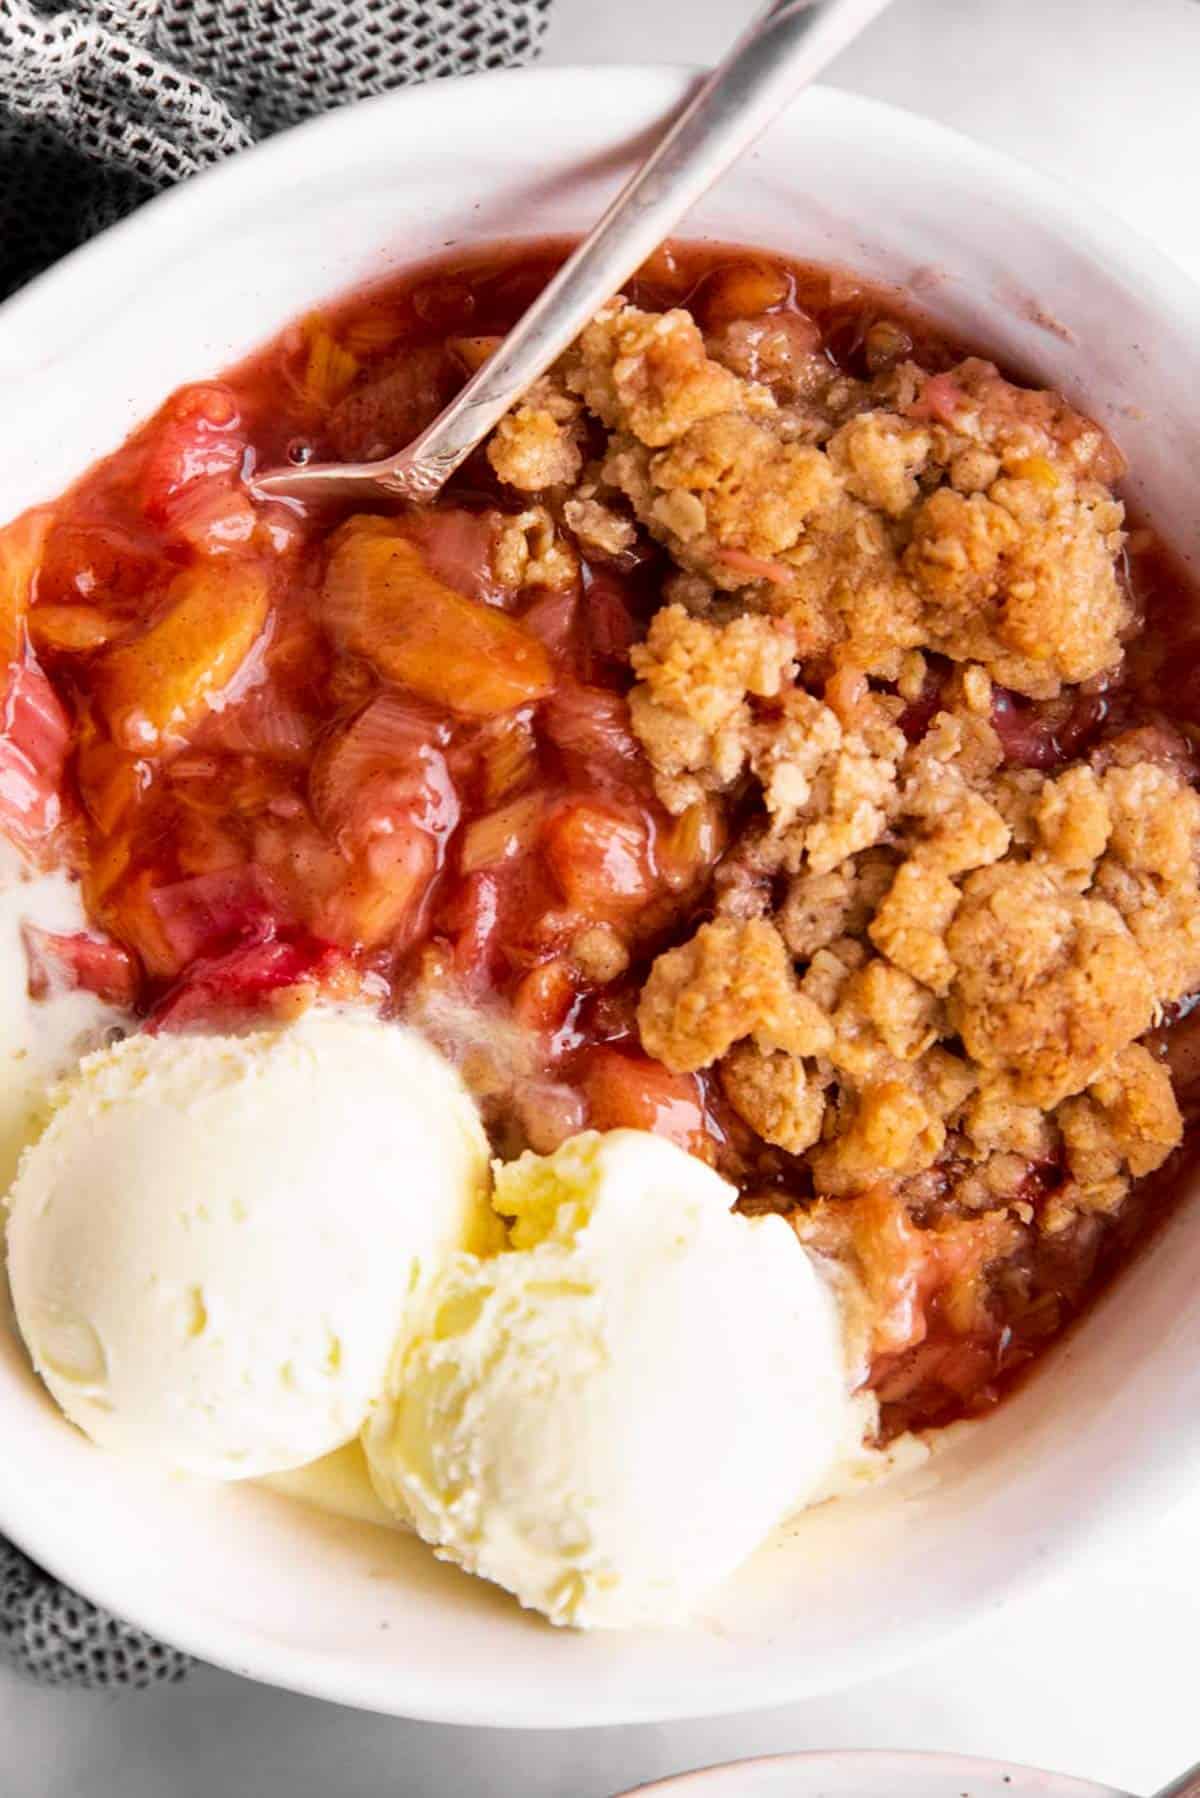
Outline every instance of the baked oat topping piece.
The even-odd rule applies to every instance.
[[[574,547],[558,528],[549,511],[543,505],[533,505],[518,513],[498,519],[492,554],[492,563],[498,580],[513,591],[528,587],[568,588],[578,581],[580,573],[579,559]]]
[[[1051,1119],[1039,1106],[1016,1103],[1006,1081],[987,1078],[965,1107],[960,1123],[966,1146],[977,1158],[984,1159],[1002,1153],[1019,1156],[1024,1164],[1047,1162],[1056,1154],[1058,1136]]]
[[[969,712],[940,712],[920,742],[912,747],[905,758],[900,802],[916,858],[931,870],[953,877],[998,861],[1008,848],[1012,835],[1002,813],[987,795],[989,777],[1001,765],[1002,751],[995,730],[987,719]]]
[[[674,1072],[689,1072],[708,1066],[743,1038],[751,1038],[765,1051],[779,1048],[804,1058],[824,1055],[832,1043],[833,1030],[827,1015],[799,988],[784,942],[772,925],[763,920],[720,919],[702,926],[688,942],[659,956],[651,969],[638,1007],[638,1024],[644,1049]]]
[[[633,521],[601,498],[599,485],[585,482],[576,489],[576,495],[563,503],[562,512],[564,521],[585,553],[602,558],[617,559],[635,548],[637,533]]]
[[[948,378],[960,397],[954,423],[965,417],[965,428],[970,438],[1002,458],[1005,466],[1015,472],[1029,458],[1039,455],[1048,459],[1056,470],[1111,486],[1125,471],[1125,461],[1116,445],[1094,421],[1072,408],[1060,393],[1020,386],[1005,379],[993,363],[972,356],[959,364]]]
[[[883,1177],[913,1175],[934,1164],[945,1143],[945,1127],[916,1087],[902,1080],[883,1080],[856,1090],[843,1086],[828,1136],[810,1155],[810,1166],[818,1193],[832,1196],[853,1195]]]
[[[1096,869],[1095,890],[1119,910],[1149,966],[1157,1000],[1164,1004],[1187,995],[1200,985],[1200,798],[1175,764],[1138,762],[1130,766],[1114,764],[1103,775],[1102,786],[1112,825],[1107,850]]]
[[[751,1042],[741,1042],[731,1049],[720,1063],[720,1077],[725,1094],[739,1115],[767,1142],[798,1156],[820,1139],[828,1082],[810,1062],[780,1050],[764,1052]]]
[[[1126,1048],[1084,1093],[1065,1102],[1056,1113],[1072,1174],[1082,1183],[1091,1183],[1126,1169],[1134,1177],[1140,1177],[1157,1169],[1182,1138],[1182,1122],[1167,1068],[1143,1046],[1135,1043]]]
[[[683,564],[733,590],[757,580],[787,580],[787,567],[776,568],[774,559],[797,546],[809,521],[837,497],[837,480],[826,457],[815,448],[787,442],[769,424],[735,411],[698,421],[681,439],[655,454],[618,435],[605,462],[607,477],[628,494],[639,513]]]
[[[844,424],[828,442],[829,460],[842,479],[846,493],[892,518],[899,519],[918,501],[920,494],[919,478],[928,466],[934,449],[930,429],[888,412],[864,412]]]
[[[971,875],[945,941],[958,970],[948,1000],[948,1016],[971,1057],[985,1069],[1007,1075],[1015,1099],[1049,1108],[1090,1083],[1123,1047],[1149,1027],[1155,1014],[1155,994],[1147,964],[1117,910],[1102,899],[1074,894],[1042,866],[1005,861]]]
[[[625,432],[651,449],[677,442],[694,424],[712,417],[740,411],[762,416],[777,409],[767,389],[740,379],[708,356],[700,329],[688,312],[680,308],[660,314],[643,312],[619,299],[602,309],[582,334],[568,373],[568,384],[610,430]]]
[[[1084,763],[1066,769],[1057,779],[1045,781],[1033,811],[1038,837],[1038,855],[1052,862],[1073,884],[1090,885],[1095,865],[1106,848],[1112,828],[1112,815],[1108,800],[1096,773]]]
[[[861,1081],[891,1070],[893,1061],[907,1063],[921,1058],[942,1033],[941,1009],[935,994],[912,977],[882,958],[872,957],[853,973],[839,992],[837,1006],[832,1015],[834,1039],[827,1054],[837,1067]]]
[[[810,870],[792,878],[775,920],[792,955],[805,962],[842,935],[862,936],[898,877],[895,855],[885,850],[873,849],[842,861],[836,868],[818,874]],[[908,968],[919,980],[925,977],[916,969]],[[955,887],[953,900],[957,905],[958,893]],[[893,956],[898,965],[906,965]]]
[[[908,1180],[933,1166],[947,1145],[948,1122],[969,1098],[977,1078],[971,1065],[940,1047],[930,1047],[915,1060],[903,1061],[888,1053],[885,1046],[868,1034],[846,1049],[846,1037],[839,1037],[829,1059],[838,1063],[837,1106],[826,1111],[822,1142],[808,1158],[817,1193],[852,1196],[885,1176]]]
[[[504,482],[522,491],[538,492],[576,482],[582,468],[582,455],[578,442],[581,407],[579,400],[567,391],[553,375],[545,375],[535,382],[520,405],[499,422],[488,441],[487,455],[494,472]]]
[[[926,643],[955,659],[981,661],[1002,684],[1033,697],[1054,697],[1065,683],[1079,683],[1118,665],[1122,638],[1132,622],[1131,608],[1117,577],[1115,560],[1121,546],[1122,507],[1103,489],[1087,485],[1078,489],[1046,463],[1049,479],[1003,475],[985,492],[965,496],[945,486],[933,492],[915,511],[903,564],[922,599]]]
[[[784,865],[792,872],[805,865],[818,874],[830,871],[851,856],[880,842],[897,803],[897,766],[905,745],[902,733],[880,720],[868,726],[870,735],[845,730],[835,711],[798,687],[785,694],[779,711],[751,729],[750,766],[760,782],[772,830],[785,842]]]
[[[945,872],[911,859],[900,864],[889,888],[868,927],[871,940],[890,961],[942,997],[949,991],[957,967],[944,941],[961,899],[960,890]]]
[[[1124,1201],[1132,1181],[1158,1169],[1182,1139],[1183,1125],[1167,1069],[1139,1044],[1128,1046],[1083,1094],[1068,1100],[1056,1112],[1071,1179],[1053,1198],[1042,1221],[1049,1235],[1067,1228],[1082,1214],[1115,1212]]]
[[[1131,766],[1112,766],[1103,776],[1103,790],[1112,821],[1110,848],[1113,857],[1132,872],[1152,877],[1163,889],[1184,882],[1194,885],[1200,848],[1200,796],[1187,784],[1176,769],[1141,761]]]
[[[752,718],[747,698],[776,698],[793,668],[794,641],[787,627],[753,614],[723,623],[691,616],[681,605],[663,607],[654,617],[645,642],[633,647],[630,658],[639,682],[630,695],[631,719],[655,772],[657,793],[668,810],[680,814],[708,792],[727,789],[740,775],[750,752]]]

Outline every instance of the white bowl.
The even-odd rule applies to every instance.
[[[698,1770],[630,1790],[623,1798],[765,1798],[1124,1798],[1112,1788],[1019,1765],[956,1755],[881,1751],[832,1751],[762,1757]]]
[[[1194,1478],[1200,1458],[1200,1210],[1187,1206],[1038,1376],[982,1427],[946,1443],[930,1467],[857,1503],[816,1510],[758,1556],[687,1632],[577,1636],[552,1631],[494,1592],[437,1563],[418,1543],[319,1516],[262,1491],[157,1479],[100,1455],[55,1415],[10,1333],[0,1344],[0,1526],[52,1570],[116,1611],[214,1663],[347,1703],[452,1722],[539,1726],[653,1720],[771,1705],[878,1673],[985,1613],[1089,1543],[1139,1530]],[[160,200],[76,255],[0,311],[0,378],[9,408],[0,440],[0,516],[55,493],[183,380],[218,370],[323,297],[448,245],[585,227],[689,84],[684,71],[605,68],[475,77],[369,102],[285,136]],[[1185,554],[1200,551],[1200,512],[1193,499],[1200,350],[1198,295],[1182,274],[1076,197],[952,134],[904,114],[832,91],[812,91],[693,215],[688,234],[767,245],[919,286],[924,303],[952,327],[1087,401],[1133,455],[1133,492]]]

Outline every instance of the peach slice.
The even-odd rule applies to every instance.
[[[418,547],[387,520],[354,519],[338,535],[323,586],[325,619],[342,646],[366,657],[384,677],[437,704],[471,716],[483,717],[508,712],[546,695],[553,687],[552,663],[541,643],[504,613],[464,596],[432,575]]]
[[[115,619],[94,607],[82,604],[51,603],[33,608],[28,617],[28,626],[31,639],[37,650],[68,654],[88,653],[102,647],[125,629],[124,620]]]
[[[33,598],[33,586],[51,519],[49,508],[36,508],[21,515],[0,532],[0,668],[7,669],[19,656],[23,640],[23,623]]]
[[[208,711],[215,710],[266,629],[271,609],[267,577],[256,565],[225,562],[216,566],[202,563],[179,574],[169,586],[165,608],[138,637],[125,640],[102,657],[95,684],[99,702],[115,741],[127,751],[153,756],[178,746]]]

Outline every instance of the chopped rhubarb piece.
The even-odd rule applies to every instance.
[[[1064,758],[1052,725],[1031,702],[1021,700],[1004,688],[995,688],[993,696],[992,721],[1007,760],[1012,765],[1043,770],[1054,768]]]
[[[794,578],[795,570],[788,564],[758,557],[739,549],[731,547],[723,547],[717,552],[719,560],[735,572],[746,575],[748,581],[761,580],[777,585],[787,584]]]
[[[617,573],[609,569],[589,569],[586,580],[583,613],[589,645],[595,655],[608,660],[624,661],[631,645],[641,633],[633,612],[627,586]]]
[[[68,719],[47,677],[31,660],[11,665],[0,721],[0,832],[28,849],[43,842],[61,820],[60,792],[70,736]]]
[[[241,939],[260,935],[286,918],[287,905],[275,884],[262,869],[244,864],[207,873],[154,889],[152,902],[166,940],[180,967]]]
[[[547,589],[530,603],[521,614],[520,622],[523,629],[537,639],[552,656],[560,658],[566,655],[572,643],[578,614],[578,595],[573,587]]]
[[[462,379],[439,345],[407,350],[396,362],[373,374],[366,375],[341,398],[328,424],[328,436],[335,454],[345,460],[370,460],[400,449],[435,417]]]
[[[135,1003],[139,986],[137,967],[128,950],[115,941],[85,932],[62,934],[47,932],[27,923],[21,928],[29,968],[28,989],[31,997],[40,1000],[61,992],[75,990],[88,991],[110,1004],[128,1008]]]
[[[465,875],[512,860],[529,852],[538,840],[546,807],[545,796],[537,791],[511,800],[504,806],[472,821],[464,830],[460,852],[460,867]]]
[[[240,429],[237,404],[230,389],[214,384],[189,387],[175,395],[149,441],[138,494],[144,514],[155,523],[169,523],[172,505],[185,488],[204,477],[233,476],[239,471],[246,451],[246,440]]]
[[[256,819],[252,838],[254,863],[263,868],[287,899],[293,916],[310,920],[313,910],[328,894],[335,892],[350,876],[351,861],[310,818],[303,804],[298,815],[284,818],[268,811]]]
[[[595,774],[595,763],[633,764],[641,753],[632,732],[628,703],[623,695],[601,687],[588,686],[572,681],[563,681],[542,709],[541,722],[544,733],[561,751],[580,760],[585,778]]]
[[[711,1153],[712,1143],[708,1132],[700,1082],[694,1075],[673,1073],[647,1056],[598,1045],[585,1051],[579,1058],[576,1078],[587,1099],[589,1125],[596,1129],[632,1128],[651,1131],[666,1137],[693,1153]]]
[[[312,750],[314,728],[310,719],[279,682],[269,678],[251,688],[245,696],[207,719],[197,733],[195,740],[207,746],[241,755],[259,756],[277,761],[302,761]]]
[[[553,684],[552,664],[542,645],[527,630],[495,608],[468,598],[432,575],[418,547],[386,520],[356,519],[336,538],[324,585],[324,615],[335,637],[347,648],[367,658],[385,676],[427,700],[476,717],[502,713],[547,695]]]
[[[659,832],[656,847],[657,860],[665,881],[672,890],[681,891],[708,879],[725,845],[728,833],[726,818],[720,802],[713,797],[695,802]]]
[[[339,319],[339,342],[356,357],[370,356],[388,348],[405,332],[406,312],[400,308],[372,305],[370,309],[356,316]]]
[[[446,919],[447,926],[454,934],[454,966],[470,987],[479,987],[493,979],[499,962],[498,936],[501,923],[500,887],[494,874],[484,872],[471,875],[463,882]]]
[[[357,357],[340,343],[320,314],[312,314],[304,322],[301,329],[305,342],[304,362],[300,379],[301,395],[305,403],[318,415],[323,414],[345,396],[358,374],[359,364]]]
[[[204,554],[222,554],[246,543],[254,534],[257,518],[254,506],[247,494],[236,485],[231,475],[202,477],[192,482],[168,502],[163,523],[173,536]]]
[[[347,947],[375,948],[385,944],[398,953],[418,934],[439,864],[439,851],[436,839],[414,820],[398,817],[387,832],[373,836],[346,884],[319,909],[316,920],[333,940]]]
[[[196,961],[148,1017],[144,1028],[150,1033],[226,1028],[273,1009],[287,990],[304,986],[315,990],[334,979],[343,962],[335,947],[305,933],[281,937],[271,936],[241,945],[225,954]]]
[[[971,402],[951,374],[939,373],[928,377],[918,397],[908,408],[908,416],[917,421],[931,421],[953,427],[957,414]]]
[[[166,607],[139,636],[125,640],[102,657],[96,676],[96,692],[114,738],[125,750],[153,756],[179,744],[206,714],[218,708],[266,629],[271,609],[267,576],[252,563],[202,563],[176,576],[168,591]]]
[[[634,817],[588,802],[568,804],[547,824],[545,853],[552,871],[568,903],[586,915],[613,909],[621,910],[641,904],[653,893],[656,883],[650,864],[648,833],[644,824]]]
[[[83,884],[89,911],[109,931],[132,949],[152,977],[161,979],[174,978],[181,970],[180,960],[168,943],[155,903],[155,871],[147,867],[130,870],[127,839],[118,838],[103,897],[99,898],[100,878],[92,868],[86,871]]]
[[[310,793],[314,814],[324,829],[341,844],[352,848],[373,837],[390,833],[402,817],[430,835],[440,847],[458,823],[459,804],[443,750],[448,735],[445,725],[424,708],[392,693],[375,698],[348,727],[329,741],[315,758],[310,779]]]
[[[537,746],[531,711],[524,711],[503,716],[484,725],[478,734],[476,741],[482,765],[483,799],[489,806],[526,785],[533,779],[538,769]]]
[[[418,546],[429,570],[435,577],[467,598],[482,600],[495,604],[510,597],[497,580],[492,559],[497,513],[472,513],[461,508],[415,513],[406,520],[406,529]]]
[[[382,694],[322,748],[311,768],[309,788],[313,815],[346,860],[341,880],[327,888],[313,918],[321,933],[346,946],[403,948],[420,926],[432,884],[443,862],[445,846],[459,819],[459,802],[442,747],[448,734],[445,725],[423,706],[394,694]]]

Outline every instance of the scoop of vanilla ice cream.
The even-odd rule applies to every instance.
[[[733,1215],[734,1191],[713,1170],[664,1139],[636,1130],[577,1136],[547,1158],[527,1155],[496,1172],[496,1207],[513,1219],[510,1248],[488,1259],[455,1255],[416,1306],[363,1439],[379,1496],[448,1559],[502,1586],[561,1625],[629,1627],[678,1621],[826,1481],[840,1452],[860,1440],[846,1387],[839,1317],[831,1293],[784,1219]]]
[[[26,1153],[9,1202],[9,1276],[18,1322],[36,1368],[69,1418],[104,1447],[167,1467],[218,1478],[243,1478],[294,1467],[327,1453],[356,1434],[381,1386],[404,1307],[453,1250],[481,1246],[496,1223],[487,1204],[488,1146],[473,1104],[452,1068],[416,1034],[373,1017],[316,1011],[291,1026],[238,1037],[139,1035],[88,1058],[61,1090],[44,1136]]]
[[[0,837],[0,1194],[8,1189],[15,1174],[21,1152],[40,1126],[49,1088],[103,1041],[107,1031],[125,1016],[89,992],[74,990],[51,991],[38,1000],[30,997],[28,960],[22,932],[27,923],[51,933],[70,935],[87,929],[78,886],[65,870],[40,871],[28,865],[15,847]]]

